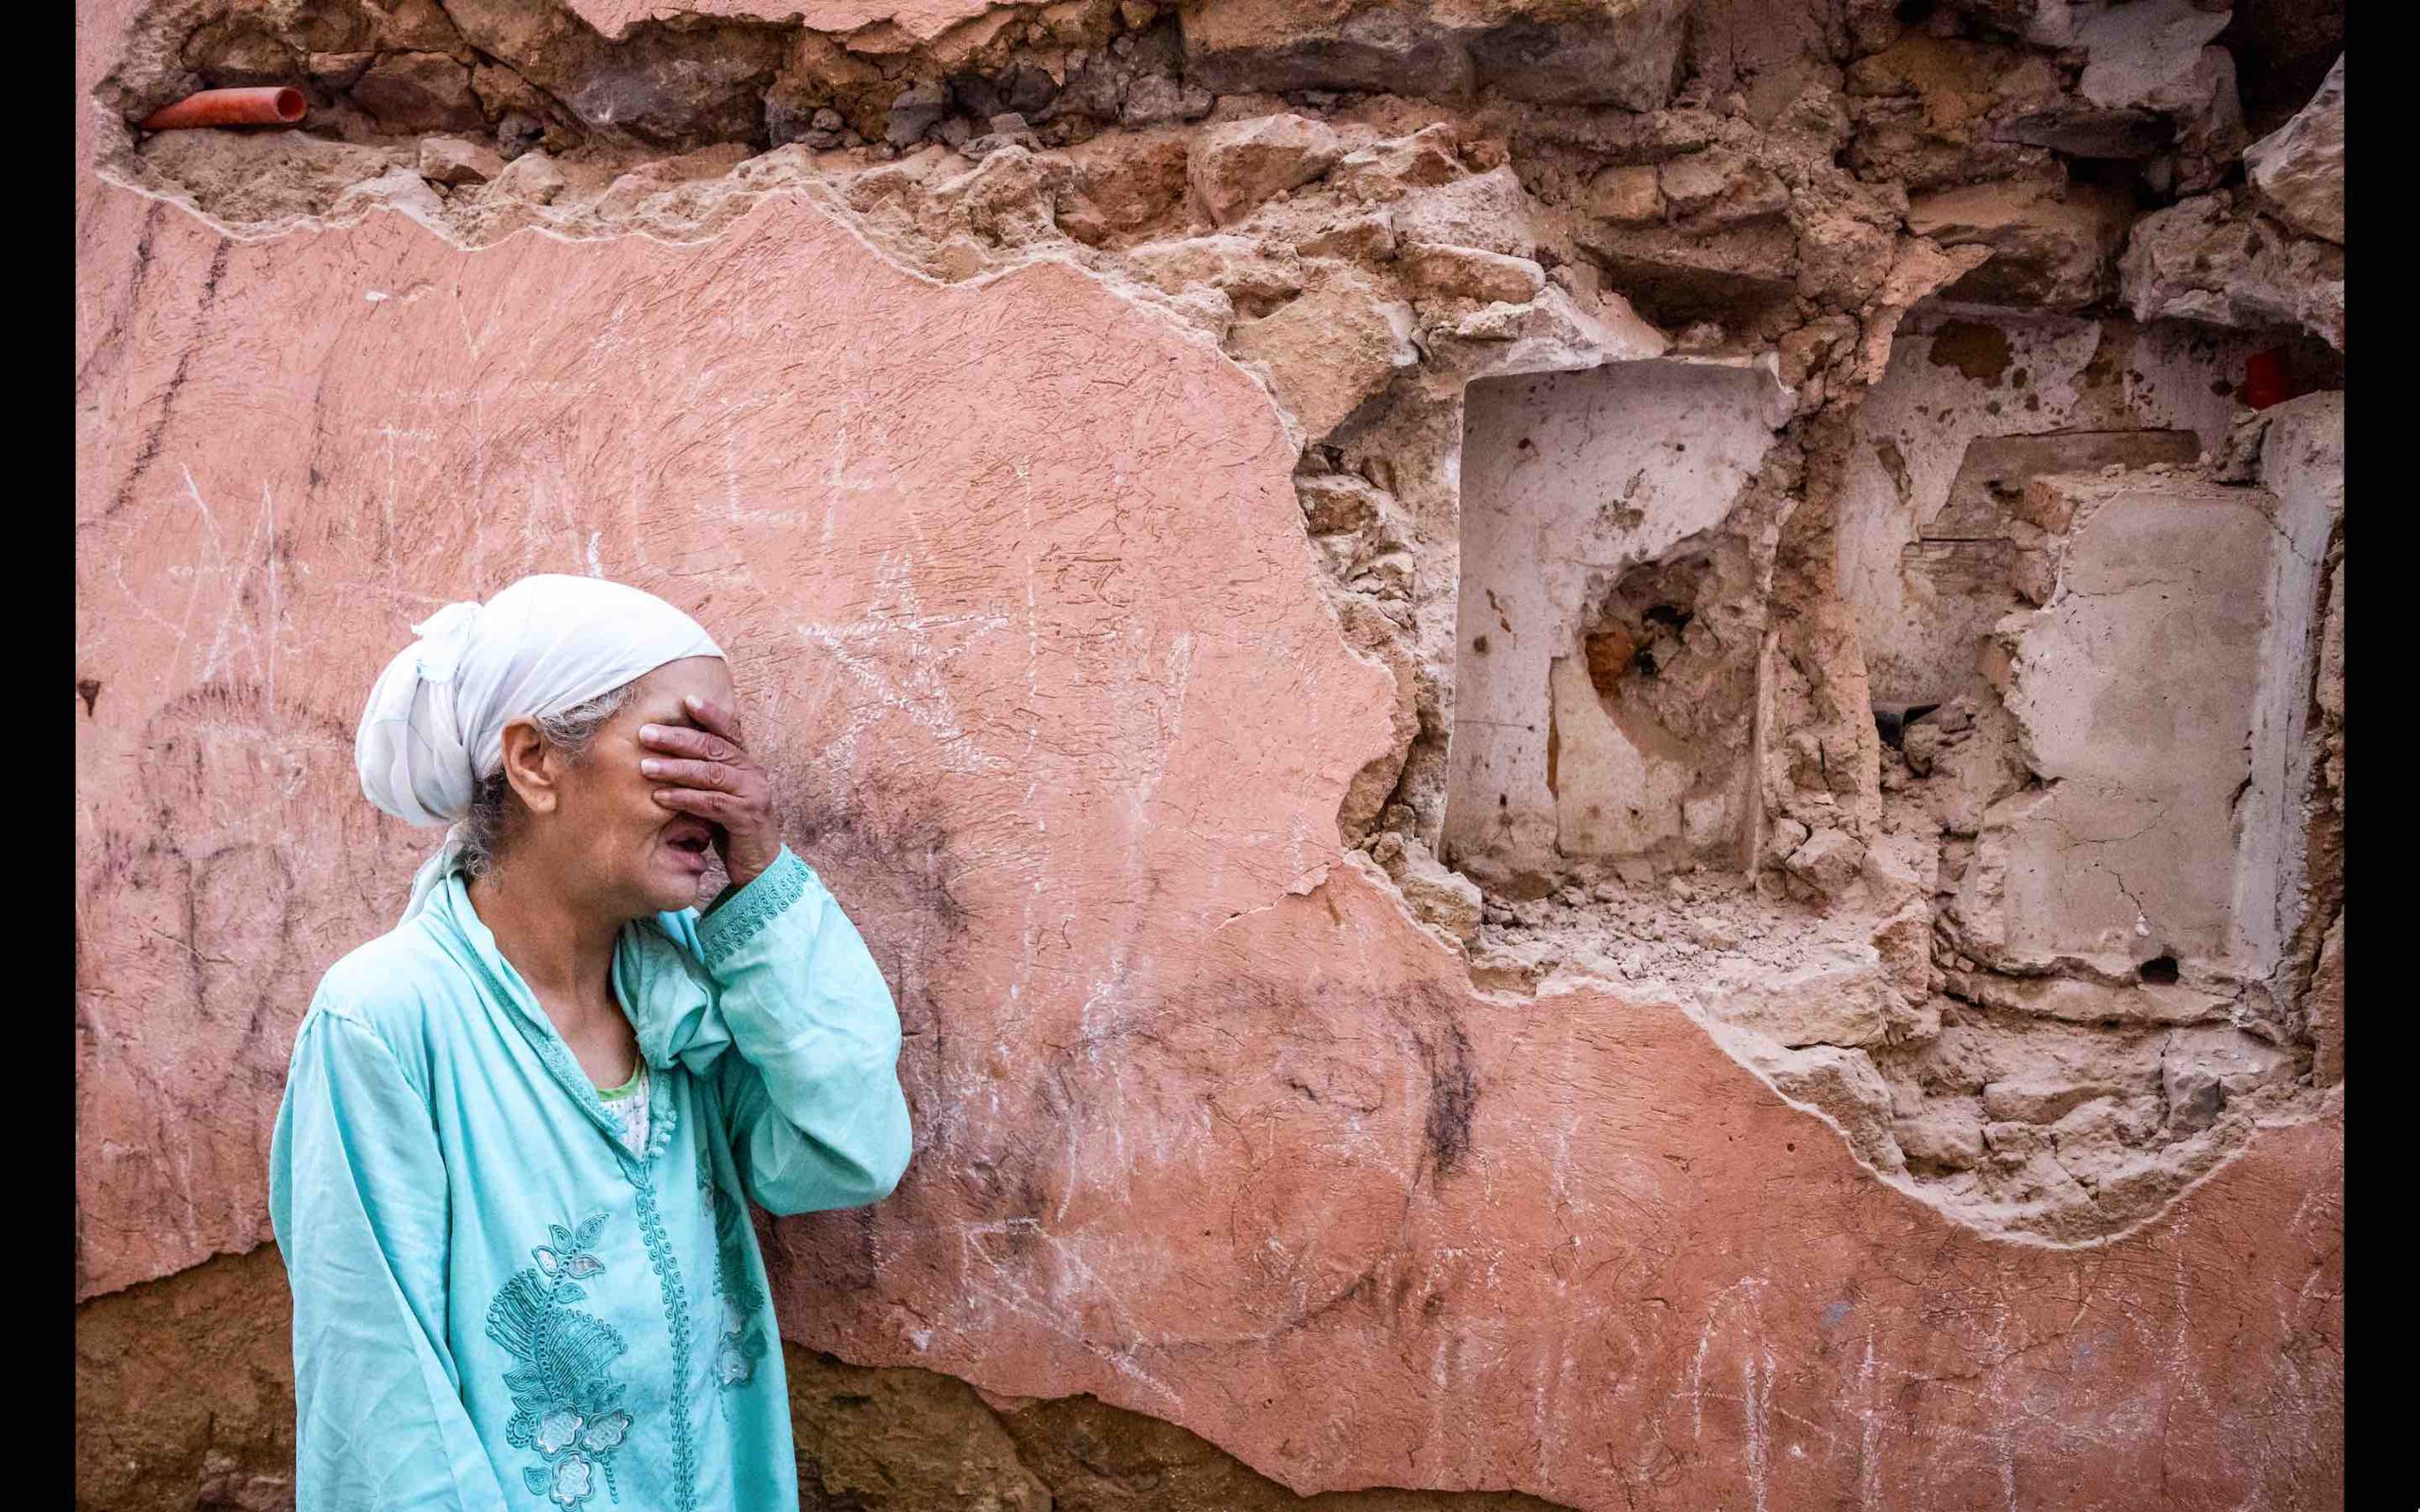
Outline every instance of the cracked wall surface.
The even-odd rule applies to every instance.
[[[975,4],[975,0],[117,0],[79,15],[78,1294],[96,1341],[126,1298],[195,1296],[145,1327],[275,1316],[263,1165],[287,1044],[318,971],[388,921],[422,841],[359,804],[344,762],[361,687],[414,613],[536,570],[600,571],[665,593],[714,624],[776,746],[787,828],[861,923],[901,1002],[919,1155],[891,1201],[769,1229],[786,1338],[914,1388],[801,1375],[801,1441],[830,1505],[1240,1505],[1503,1492],[1571,1505],[2334,1505],[2341,1497],[2342,286],[2341,6],[1750,0]],[[93,1505],[282,1505],[274,1357],[257,1339],[202,1369],[236,1428],[141,1412],[131,1357],[99,1354],[78,1411],[112,1446],[83,1473]],[[299,129],[143,133],[130,123],[195,86],[302,86]],[[953,1432],[983,1444],[918,1492],[883,1491]]]

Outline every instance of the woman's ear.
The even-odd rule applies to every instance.
[[[558,803],[559,765],[553,750],[530,719],[518,718],[507,723],[501,733],[503,769],[509,783],[526,809],[534,814],[551,813]]]

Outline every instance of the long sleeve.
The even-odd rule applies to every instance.
[[[856,1206],[878,1200],[893,1191],[912,1153],[909,1112],[895,1072],[902,1035],[892,997],[860,935],[810,868],[786,847],[773,866],[696,921],[696,938],[732,1050],[713,1062],[733,1149],[752,1198],[776,1215]]]
[[[504,1511],[502,1488],[462,1401],[444,1332],[449,1181],[426,1105],[384,1040],[370,1026],[322,1009],[310,1014],[298,1038],[272,1143],[270,1212],[292,1290],[297,1409],[297,1485],[299,1512]]]

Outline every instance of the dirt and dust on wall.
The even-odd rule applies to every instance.
[[[897,263],[944,283],[982,279],[1042,258],[1078,265],[1257,375],[1297,438],[1305,541],[1344,637],[1396,679],[1393,749],[1355,780],[1339,818],[1346,841],[1485,989],[1543,1013],[1582,983],[1673,1005],[1790,1097],[1824,1114],[1877,1177],[1992,1234],[2055,1244],[2099,1241],[2145,1220],[2265,1124],[2308,1117],[2342,1079],[2342,0],[1444,0],[1288,7],[1263,0],[761,6],[708,0],[157,0],[101,91],[108,176],[251,239],[397,212],[470,249],[521,233],[708,239],[766,195],[809,196]],[[292,129],[143,131],[138,122],[198,88],[299,87],[308,112]]]

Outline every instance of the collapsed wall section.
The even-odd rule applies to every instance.
[[[1748,840],[1756,658],[1763,630],[1758,580],[1771,565],[1734,544],[1752,533],[1729,528],[1787,411],[1771,372],[1743,365],[1661,360],[1614,364],[1568,374],[1487,380],[1471,386],[1463,429],[1454,718],[1442,858],[1495,890],[1543,896],[1569,863],[1653,856],[1740,866]]]
[[[1626,7],[1577,28],[1523,9],[1300,23],[1238,2],[1175,13],[1140,4],[755,16],[744,7],[518,15],[490,5],[409,16],[154,0],[101,97],[130,114],[176,88],[304,72],[313,111],[300,132],[103,134],[108,170],[252,235],[399,212],[469,247],[513,235],[715,237],[769,197],[805,196],[919,273],[960,283],[1046,261],[1078,264],[1254,372],[1301,443],[1296,489],[1325,595],[1349,644],[1393,674],[1389,743],[1349,783],[1338,823],[1486,987],[1526,992],[1599,975],[1678,997],[1772,1077],[1829,1109],[1878,1171],[1956,1169],[1979,1131],[1941,1135],[1910,1075],[1940,1027],[2021,1001],[2199,993],[2197,1015],[2302,1022],[2285,944],[2309,958],[2297,812],[2311,775],[2300,634],[2312,584],[2240,553],[2231,566],[2274,578],[2250,672],[2224,635],[2203,643],[2181,702],[2142,693],[2129,659],[2159,662],[2161,634],[2067,624],[2065,539],[2027,512],[2044,480],[2083,472],[2189,472],[2224,442],[2251,363],[2286,359],[2301,387],[2341,381],[2325,198],[2327,92],[2264,149],[2242,285],[2299,288],[2216,306],[2171,269],[2188,208],[2205,239],[2241,222],[2223,167],[2242,137],[2206,26],[1972,20],[1858,17],[1846,33],[1771,42],[1835,58],[1709,100],[1729,63],[1675,41],[1672,6]],[[2067,1234],[2135,1221],[2137,1204],[1989,1218]],[[2252,718],[2254,746],[2195,775],[2149,752],[2202,753]],[[2062,708],[2114,709],[2135,702],[2061,749]],[[2164,727],[2139,759],[2110,755],[2111,726]],[[2178,198],[2128,240],[2126,196]],[[2274,979],[2287,1003],[2246,1007],[2233,985]],[[1643,67],[1603,71],[1622,45]]]

